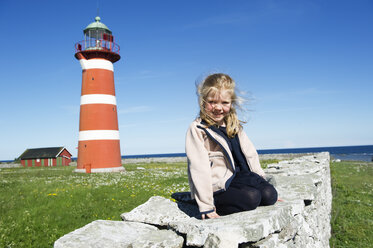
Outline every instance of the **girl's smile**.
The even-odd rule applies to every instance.
[[[215,92],[210,92],[207,97],[205,103],[204,107],[207,115],[211,118],[219,125],[223,125],[224,123],[224,118],[229,114],[231,107],[231,95],[230,91],[223,89],[221,91]]]

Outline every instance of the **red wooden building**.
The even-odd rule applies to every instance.
[[[52,166],[63,165],[68,166],[71,161],[72,154],[64,147],[49,147],[47,148],[38,148],[28,149],[24,152],[22,154],[19,158],[21,160],[21,164],[25,167],[40,166]]]

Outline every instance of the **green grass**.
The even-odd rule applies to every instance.
[[[0,170],[0,247],[52,247],[55,240],[64,235],[97,219],[114,220],[120,220],[120,214],[131,210],[135,207],[145,202],[153,195],[159,195],[168,198],[175,191],[189,191],[185,163],[166,164],[162,163],[152,163],[148,164],[132,164],[126,165],[126,173],[82,174],[73,172],[74,167],[12,168]],[[330,243],[331,247],[371,247],[373,226],[372,219],[372,203],[373,164],[354,162],[331,163],[333,191],[333,207],[332,222],[333,234]],[[275,163],[279,160],[267,160],[261,162],[264,168],[270,163]]]
[[[266,160],[261,160],[260,162],[261,166],[263,169],[267,168],[269,164],[274,164],[279,162],[281,160],[275,159],[268,159]]]
[[[331,163],[332,186],[333,196],[332,221],[331,219],[332,231],[332,237],[330,240],[330,247],[373,247],[373,163],[355,162],[340,162],[338,163]]]
[[[187,181],[186,164],[182,163],[175,164],[158,164],[126,165],[126,173],[83,174],[74,172],[72,167],[17,168],[7,169],[1,169],[0,174],[0,247],[51,247],[58,238],[97,219],[114,220],[120,220],[120,214],[131,210],[135,207],[145,202],[153,195],[159,195],[169,198],[174,191],[188,191],[189,187]],[[136,169],[141,166],[146,169]]]

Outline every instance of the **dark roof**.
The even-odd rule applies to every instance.
[[[62,152],[65,148],[63,147],[48,147],[46,148],[38,148],[28,149],[18,158],[21,159],[28,159],[47,158],[54,158]]]

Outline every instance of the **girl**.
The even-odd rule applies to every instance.
[[[226,74],[219,73],[210,75],[203,80],[198,87],[198,97],[200,109],[199,117],[189,127],[186,137],[186,152],[188,160],[188,175],[192,198],[196,200],[203,219],[208,218],[216,218],[220,216],[254,209],[259,205],[273,205],[277,200],[277,190],[263,178],[265,174],[260,165],[257,152],[253,145],[244,132],[236,112],[238,101],[235,91],[235,82]]]

